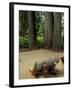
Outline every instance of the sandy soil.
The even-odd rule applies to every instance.
[[[19,79],[31,79],[36,78],[30,74],[29,69],[33,67],[36,61],[39,62],[41,62],[49,58],[50,57],[57,56],[58,57],[63,56],[63,52],[56,52],[48,50],[42,49],[38,49],[40,50],[35,50],[23,52],[20,52],[20,54],[19,59],[20,57],[19,64]],[[59,66],[58,65],[58,67],[59,67]],[[61,67],[61,66],[60,65],[60,67]]]

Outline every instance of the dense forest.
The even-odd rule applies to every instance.
[[[49,49],[57,51],[60,50],[64,50],[64,13],[60,12],[51,12],[35,11],[19,11],[19,47],[20,49],[25,48],[33,49],[42,48]]]

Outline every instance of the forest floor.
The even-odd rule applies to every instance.
[[[64,53],[62,52],[56,52],[44,49],[40,49],[38,50],[34,50],[22,52],[20,52],[19,59],[19,79],[32,79],[36,77],[32,76],[30,72],[29,71],[30,68],[34,68],[33,67],[36,61],[37,62],[41,62],[48,59],[50,57],[57,56],[55,57],[60,57],[64,55]],[[58,67],[59,67],[59,66],[58,65]]]

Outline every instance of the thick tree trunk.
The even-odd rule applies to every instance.
[[[36,48],[36,40],[37,36],[35,23],[35,12],[33,11],[29,11],[29,15],[28,20],[29,18],[29,48]]]
[[[20,36],[24,36],[28,29],[28,12],[26,11],[19,11],[19,17],[20,15],[19,20],[19,34]]]
[[[53,50],[57,50],[56,51],[61,49],[61,30],[62,32],[61,27],[61,13],[54,13],[54,29],[53,42],[53,46],[52,44]]]
[[[51,12],[45,12],[45,17],[44,30],[44,48],[48,48],[46,49],[51,48],[52,44],[53,34],[54,26],[53,13]]]

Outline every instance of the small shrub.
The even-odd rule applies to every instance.
[[[28,48],[28,39],[23,37],[20,37],[19,40],[19,48]]]

